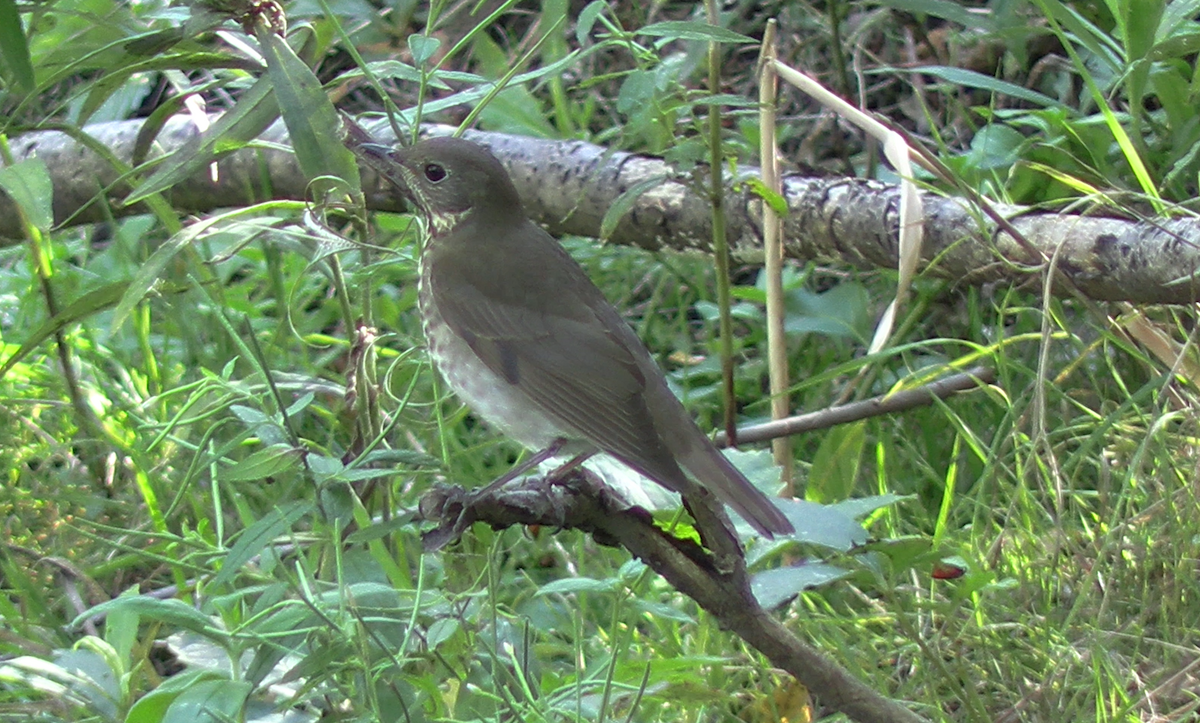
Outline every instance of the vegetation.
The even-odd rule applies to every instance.
[[[968,186],[1005,201],[1142,216],[1189,214],[1200,170],[1195,63],[1200,37],[1195,2],[1003,0],[960,4],[927,0],[732,5],[713,32],[693,3],[493,4],[472,15],[470,4],[299,2],[286,8],[290,46],[225,7],[87,0],[29,4],[0,0],[0,189],[22,202],[28,237],[0,248],[0,716],[16,720],[265,720],[272,711],[305,720],[805,720],[821,713],[802,690],[627,554],[572,531],[475,528],[448,551],[423,556],[415,505],[436,480],[483,484],[511,466],[521,450],[475,421],[441,386],[424,358],[415,306],[415,229],[403,214],[360,215],[331,203],[358,183],[327,135],[300,150],[306,176],[345,179],[312,185],[313,205],[275,200],[193,221],[168,208],[95,226],[51,228],[44,172],[34,164],[12,165],[6,140],[23,132],[183,113],[186,93],[219,111],[309,65],[339,109],[356,114],[393,105],[417,117],[527,135],[573,138],[666,157],[686,171],[707,158],[706,40],[722,40],[722,160],[756,161],[755,45],[769,17],[779,17],[784,59],[926,141]],[[828,505],[861,498],[871,542],[852,551],[791,542],[751,547],[752,562],[764,571],[811,557],[846,571],[842,579],[805,590],[776,614],[871,685],[934,720],[1182,720],[1197,707],[1200,527],[1197,505],[1193,309],[1102,306],[1083,298],[919,277],[889,349],[866,357],[872,322],[894,293],[894,271],[793,264],[787,278],[793,408],[807,411],[982,362],[997,370],[994,386],[928,408],[796,437],[800,497]],[[662,360],[692,410],[712,428],[722,417],[711,262],[563,240]],[[783,94],[779,137],[788,158],[828,172],[887,177],[871,146],[802,98]],[[733,269],[738,412],[743,423],[767,416],[763,309],[758,267]],[[487,94],[480,84],[530,70],[529,81]],[[335,229],[371,246],[337,245],[314,228]],[[288,127],[302,108],[278,93]]]

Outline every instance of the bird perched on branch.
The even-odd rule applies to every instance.
[[[607,454],[653,481],[688,498],[700,485],[742,516],[763,535],[789,534],[794,527],[774,503],[755,487],[714,447],[670,390],[664,376],[641,341],[569,254],[547,232],[527,218],[509,174],[486,148],[461,138],[432,138],[405,149],[360,143],[358,153],[421,208],[428,233],[420,254],[419,308],[431,358],[451,389],[486,421],[532,450],[544,450],[544,456]]]

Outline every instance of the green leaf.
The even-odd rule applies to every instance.
[[[1182,128],[1194,118],[1194,106],[1189,97],[1190,79],[1164,63],[1159,65],[1151,76],[1151,88],[1160,102],[1171,124],[1177,128]],[[1188,151],[1193,151],[1192,144],[1188,144]]]
[[[407,43],[415,65],[419,67],[425,65],[428,61],[437,51],[442,42],[438,38],[418,33],[413,33],[408,36]]]
[[[869,538],[862,525],[846,512],[832,505],[819,504],[811,501],[792,499],[775,499],[775,503],[794,525],[797,531],[786,539],[845,552],[865,543]],[[809,483],[811,489],[813,476],[816,472],[816,461]]]
[[[755,487],[769,496],[774,497],[780,489],[781,472],[779,467],[775,464],[774,458],[770,450],[759,449],[745,450],[729,448],[721,452]],[[713,371],[719,372],[719,361]]]
[[[347,536],[345,541],[347,545],[354,545],[361,544],[393,535],[413,523],[414,511],[400,514],[387,522],[374,524],[364,529],[359,530]],[[393,476],[396,472],[388,470],[379,470]]]
[[[31,224],[41,231],[48,231],[53,224],[53,186],[46,166],[43,160],[34,156],[0,169],[0,186],[23,212]]]
[[[116,661],[124,661],[131,660],[131,652],[139,638],[139,617],[128,610],[117,610],[110,612],[106,619],[104,629],[104,642],[112,649],[112,654]],[[135,589],[127,589],[121,595],[132,596],[137,594]],[[121,664],[117,662],[114,666]]]
[[[424,642],[428,650],[434,650],[439,645],[454,636],[462,627],[462,623],[456,618],[441,618],[434,621],[428,628],[424,637]]]
[[[943,66],[923,66],[919,69],[921,74],[937,77],[956,85],[984,90],[1023,100],[1035,105],[1046,107],[1067,108],[1062,103],[1051,97],[1009,82],[966,69]],[[890,74],[895,70],[889,70]]]
[[[877,552],[884,556],[890,564],[892,573],[905,571],[915,566],[926,562],[933,551],[932,539],[924,535],[909,535],[884,540],[874,541],[863,547],[861,552]]]
[[[103,719],[114,720],[117,714],[121,692],[118,680],[124,672],[121,661],[115,660],[112,649],[98,638],[87,636],[77,642],[73,649],[57,651],[54,657],[54,663],[71,676],[64,680],[73,695],[86,702],[86,707]]]
[[[576,37],[578,44],[583,45],[590,34],[595,23],[608,7],[608,2],[605,0],[594,0],[579,13],[576,23]]]
[[[805,495],[806,499],[812,502],[827,503],[838,502],[849,498],[856,484],[866,438],[865,423],[860,421],[831,429],[822,442],[813,460]]]
[[[145,95],[148,78],[146,74],[141,74],[133,81],[130,77],[139,72],[139,68],[134,66],[119,69],[106,74],[93,83],[82,105],[78,110],[76,122],[82,125],[88,123],[96,112],[127,84],[141,86],[141,92],[132,94],[126,103],[116,102],[114,106],[125,106],[124,110],[132,103],[140,104]],[[119,118],[106,117],[107,113],[101,115],[97,122],[122,119],[127,116],[118,114]]]
[[[82,613],[74,619],[70,626],[76,627],[91,617],[103,615],[115,610],[128,611],[139,616],[144,620],[153,620],[194,632],[206,638],[211,639],[221,644],[227,642],[225,633],[214,626],[207,615],[178,599],[159,600],[145,595],[121,597],[100,604]]]
[[[95,123],[118,121],[127,119],[140,107],[147,96],[153,91],[152,74],[146,73],[137,73],[125,78],[114,76],[111,82],[99,82],[94,85],[81,105],[73,105],[77,110],[72,115],[72,121],[81,125]]]
[[[161,723],[172,703],[185,691],[197,685],[200,681],[213,680],[228,681],[214,671],[200,670],[188,670],[166,678],[163,683],[139,699],[130,709],[123,723]]]
[[[346,603],[351,603],[360,608],[372,607],[377,608],[400,608],[402,603],[402,593],[390,585],[371,581],[357,582],[321,593],[316,597],[322,604],[339,605]],[[402,608],[405,612],[411,609],[406,603]]]
[[[657,620],[667,620],[687,624],[695,623],[695,618],[674,607],[664,604],[639,598],[632,599],[633,608],[640,613],[646,614]]]
[[[635,582],[645,573],[647,566],[644,562],[636,558],[631,558],[621,565],[615,577],[623,581],[627,584],[631,584]]]
[[[8,690],[14,685],[50,694],[57,700],[86,709],[98,720],[114,720],[117,715],[119,691],[113,690],[121,672],[108,666],[103,656],[90,649],[55,651],[52,661],[30,656],[9,657],[0,668],[0,683]]]
[[[1123,72],[1126,64],[1121,55],[1120,47],[1112,34],[1103,30],[1070,5],[1057,1],[1035,0],[1044,14],[1061,23],[1071,36],[1070,40],[1060,35],[1060,40],[1065,43],[1075,40],[1089,50],[1096,57],[1087,63],[1091,68],[1076,68],[1087,73],[1091,73],[1093,78],[1107,74],[1117,75]]]
[[[568,578],[553,581],[543,586],[535,593],[534,597],[553,594],[590,593],[607,593],[615,591],[621,583],[615,577],[602,580],[582,577]]]
[[[966,158],[969,164],[976,169],[986,171],[999,171],[1010,168],[1021,159],[1022,151],[1026,145],[1026,138],[1018,131],[1007,125],[993,124],[980,129],[971,141],[971,149]]]
[[[1167,38],[1157,43],[1149,59],[1156,61],[1163,61],[1181,58],[1200,51],[1200,28],[1191,25],[1177,32],[1173,33]]]
[[[365,455],[356,462],[360,465],[398,464],[419,467],[439,467],[442,463],[441,459],[429,454],[412,450],[394,449],[396,450],[375,450]]]
[[[1182,37],[1195,36],[1196,28],[1193,19],[1200,10],[1200,0],[1173,0],[1163,9],[1161,18],[1156,33],[1156,45],[1153,59],[1161,60],[1167,57],[1178,57],[1183,54],[1162,55],[1162,45],[1172,46]]]
[[[756,108],[760,105],[756,99],[730,94],[724,94],[723,93],[698,97],[688,102],[687,106],[693,107],[716,106],[726,106],[736,108]]]
[[[125,292],[128,286],[127,282],[117,282],[86,293],[44,323],[28,336],[20,348],[0,365],[0,379],[25,357],[58,331],[98,311],[111,307]]]
[[[110,326],[112,330],[118,329],[136,306],[150,291],[172,259],[202,233],[210,228],[214,219],[207,219],[175,234],[152,253],[149,259],[143,264],[128,285],[114,313]]]
[[[860,519],[882,508],[915,498],[911,495],[884,494],[875,496],[847,499],[828,506],[831,509],[836,510],[853,519]]]
[[[634,70],[627,75],[623,81],[616,102],[616,109],[623,114],[629,114],[652,101],[656,90],[656,75],[650,70]]]
[[[641,196],[652,188],[662,184],[667,178],[667,174],[658,174],[642,181],[624,191],[610,206],[601,222],[600,231],[600,239],[608,239],[615,230],[618,224],[633,207],[636,202]]]
[[[221,473],[222,479],[233,482],[258,481],[294,468],[299,464],[302,451],[286,444],[273,444],[250,455]]]
[[[727,29],[701,22],[685,21],[665,21],[645,26],[635,31],[635,35],[641,35],[674,39],[709,41],[732,43],[757,43],[755,39]]]
[[[280,422],[276,417],[263,413],[260,409],[235,404],[230,406],[230,411],[250,430],[252,434],[260,439],[265,445],[287,444],[287,436],[283,433]]]
[[[483,98],[493,89],[495,84],[485,78],[466,73],[452,73],[439,71],[436,76],[449,79],[453,78],[460,82],[478,85],[466,90],[423,104],[423,114],[427,116],[433,113],[465,104],[470,104]],[[553,63],[542,66],[534,70],[514,76],[506,85],[510,88],[522,84],[554,76],[577,64],[581,58],[588,54],[574,51],[563,58]],[[414,109],[401,111],[401,116],[405,122],[411,123],[414,117]]]
[[[326,478],[317,477],[316,481],[321,482],[334,477],[341,482],[350,482],[350,483],[385,477],[394,477],[397,473],[395,469],[379,468],[359,468],[339,472]]]
[[[367,63],[367,69],[378,79],[390,78],[413,83],[421,82],[422,75],[421,71],[409,64],[396,60],[384,60]],[[428,87],[443,90],[451,90],[451,86],[444,82],[444,78],[459,75],[452,72],[437,72],[425,76]],[[367,75],[362,68],[355,67],[337,76],[335,82],[339,84],[363,78]],[[469,82],[481,82],[483,78],[470,74],[464,74],[470,76]]]
[[[786,200],[782,195],[767,187],[760,178],[752,177],[744,181],[752,193],[758,196],[778,215],[782,218],[786,217],[788,213],[788,208]]]
[[[975,28],[988,32],[995,32],[995,23],[992,19],[991,14],[972,12],[961,3],[948,0],[880,0],[880,5],[912,13],[928,15],[941,18],[963,26],[967,28]]]
[[[247,563],[265,547],[290,529],[293,524],[312,509],[312,503],[308,501],[297,501],[274,509],[242,532],[224,560],[222,567],[210,585],[218,587],[231,581],[240,570]]]
[[[241,96],[233,108],[219,117],[208,130],[191,139],[165,159],[159,168],[145,181],[137,186],[123,202],[128,205],[164,190],[203,171],[207,166],[221,157],[241,148],[262,134],[280,114],[279,107],[269,78],[263,76]]]
[[[826,584],[848,576],[850,572],[842,568],[824,563],[807,563],[765,571],[754,575],[751,581],[751,590],[762,607],[769,610],[781,605],[803,590]]]
[[[1129,62],[1145,58],[1150,54],[1155,44],[1155,39],[1164,11],[1164,0],[1132,0],[1123,7],[1124,44],[1126,51],[1126,58]]]
[[[361,183],[357,164],[353,154],[344,144],[341,137],[341,122],[336,110],[313,72],[296,54],[285,39],[259,25],[257,33],[268,67],[268,77],[272,83],[282,116],[289,132],[291,144],[305,177],[310,180],[327,176],[341,179],[348,185],[350,194],[354,197],[361,195]]]
[[[340,458],[331,456],[309,453],[306,458],[306,463],[309,469],[313,474],[314,480],[319,484],[341,474],[346,467]]]
[[[865,287],[855,282],[844,282],[827,291],[818,294],[802,287],[791,290],[786,295],[787,316],[784,329],[790,334],[813,333],[865,342],[868,338],[871,321],[870,299]]]
[[[207,680],[189,687],[173,701],[161,723],[224,723],[243,719],[242,710],[252,689],[248,682],[229,680]]]
[[[556,128],[547,121],[547,114],[539,100],[526,87],[519,86],[506,88],[493,97],[480,114],[480,128],[515,135],[551,139],[557,136]]]
[[[11,77],[15,86],[25,93],[31,93],[36,87],[34,71],[31,62],[28,44],[15,0],[0,0],[0,57],[4,62],[2,67],[8,71],[3,77]]]
[[[527,87],[517,85],[506,87],[488,100],[479,116],[481,129],[533,137],[550,138],[556,137],[556,129],[549,122],[541,101]],[[480,34],[472,45],[472,53],[481,68],[490,75],[500,78],[510,70],[510,60],[504,50],[485,34]]]
[[[269,637],[273,644],[259,646],[245,672],[245,679],[255,686],[259,685],[291,651],[298,648],[305,635],[305,630],[312,627],[318,620],[317,616],[305,606],[297,604],[283,607],[269,613],[265,620],[261,619],[254,625],[254,633],[264,639]]]

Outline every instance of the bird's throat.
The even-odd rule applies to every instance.
[[[435,238],[444,237],[460,226],[471,213],[472,208],[460,211],[439,211],[427,210],[425,216],[429,234]]]

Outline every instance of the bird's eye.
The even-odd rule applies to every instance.
[[[438,183],[445,179],[447,175],[445,168],[441,165],[436,163],[427,163],[423,170],[425,178],[432,183]]]

